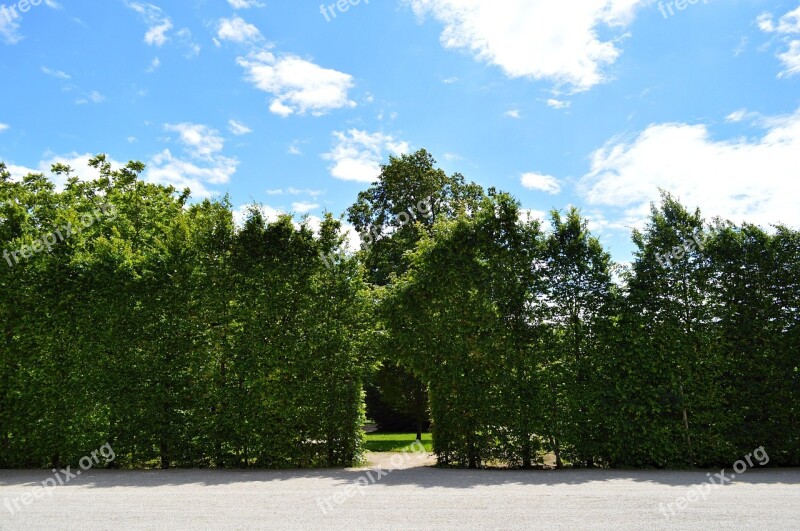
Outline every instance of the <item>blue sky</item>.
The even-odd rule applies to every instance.
[[[237,209],[256,200],[272,217],[282,210],[311,216],[312,223],[327,210],[339,215],[367,187],[389,155],[427,148],[448,173],[459,172],[482,185],[509,191],[536,217],[553,208],[579,206],[616,260],[630,260],[630,227],[640,227],[661,186],[707,214],[766,225],[775,222],[800,226],[800,3],[759,0],[658,1],[642,0],[374,0],[325,8],[318,2],[281,0],[39,1],[35,4],[0,0],[0,78],[0,157],[16,176],[48,169],[53,162],[67,162],[82,176],[92,177],[85,160],[94,153],[105,153],[115,161],[140,160],[148,165],[144,179],[192,189],[195,198],[229,194]]]

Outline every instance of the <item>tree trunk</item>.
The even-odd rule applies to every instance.
[[[468,469],[478,469],[478,462],[475,450],[475,444],[473,439],[470,434],[470,438],[468,446]]]
[[[556,459],[556,469],[562,469],[563,465],[560,454],[560,447],[557,439],[551,437],[551,442],[553,446]]]
[[[523,444],[522,451],[522,465],[523,469],[530,469],[532,466],[532,451],[529,434]]]
[[[168,454],[168,448],[166,443],[162,440],[160,444],[160,452],[161,468],[166,470],[170,468],[170,462]]]
[[[689,463],[692,468],[695,466],[695,459],[692,446],[689,423],[687,410],[685,404],[684,389],[681,381],[679,385],[682,405],[682,411],[684,427],[686,432],[686,439],[689,453],[690,461]]]

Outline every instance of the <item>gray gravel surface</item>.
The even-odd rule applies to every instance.
[[[316,529],[466,530],[475,529],[773,529],[800,530],[800,469],[752,469],[724,486],[702,489],[708,492],[671,513],[666,507],[707,481],[707,471],[475,471],[434,469],[425,465],[431,461],[395,457],[396,469],[390,472],[392,455],[373,455],[373,468],[338,470],[296,471],[244,471],[182,470],[137,472],[91,470],[24,503],[21,497],[52,475],[45,471],[0,471],[0,530],[52,529],[113,530]],[[19,511],[9,512],[16,497]]]

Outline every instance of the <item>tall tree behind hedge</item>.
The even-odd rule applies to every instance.
[[[393,278],[404,273],[408,267],[406,253],[414,249],[423,232],[429,235],[436,220],[450,218],[477,205],[484,194],[482,189],[473,183],[467,183],[461,174],[449,176],[436,166],[436,160],[424,149],[412,154],[390,157],[389,164],[383,165],[377,181],[366,190],[359,193],[357,201],[347,211],[349,221],[362,236],[365,249],[358,255],[366,269],[368,282],[375,286],[388,286]],[[422,426],[427,415],[427,388],[404,363],[389,341],[373,344],[380,363],[371,379],[380,394],[397,412],[415,417],[417,437],[421,438]],[[400,390],[398,385],[404,385],[406,389]]]
[[[533,444],[532,420],[538,413],[528,395],[521,395],[521,389],[529,390],[535,376],[535,359],[529,349],[532,340],[528,330],[527,299],[529,276],[536,274],[532,264],[540,246],[538,225],[527,226],[519,223],[519,206],[508,195],[500,194],[483,200],[479,208],[454,220],[439,220],[430,236],[424,234],[416,251],[409,255],[413,265],[390,290],[383,306],[391,338],[413,369],[429,384],[433,422],[434,450],[442,464],[474,468],[495,460],[503,459],[530,465]]]

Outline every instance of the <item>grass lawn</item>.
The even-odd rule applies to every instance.
[[[400,452],[409,447],[416,439],[416,434],[411,433],[405,434],[377,433],[366,434],[366,450],[374,452]],[[422,442],[427,452],[432,452],[432,437],[430,433],[422,433]]]

